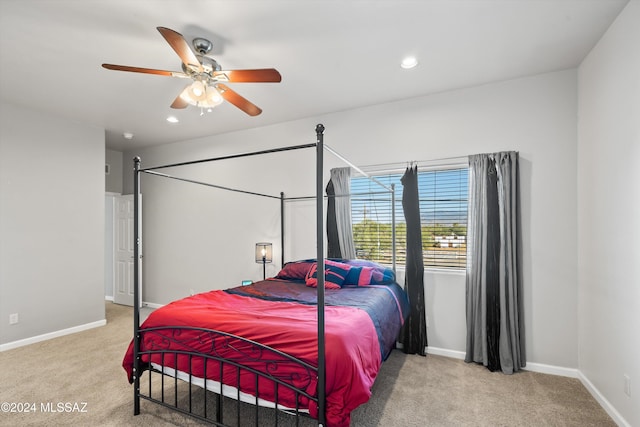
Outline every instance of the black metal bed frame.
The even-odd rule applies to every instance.
[[[325,128],[321,123],[316,126],[317,141],[313,143],[171,164],[145,168],[141,168],[139,156],[134,159],[134,357],[133,373],[134,393],[134,415],[139,415],[141,398],[221,427],[229,427],[224,421],[224,389],[230,387],[223,385],[220,374],[219,393],[207,387],[206,363],[212,361],[218,364],[221,374],[224,366],[233,366],[237,373],[238,386],[233,397],[237,402],[236,425],[240,425],[240,406],[241,394],[239,377],[241,373],[255,375],[255,394],[253,403],[255,407],[255,426],[262,426],[259,421],[259,396],[258,383],[267,381],[272,383],[275,390],[275,425],[278,425],[278,412],[282,411],[296,416],[296,426],[302,413],[296,402],[296,408],[284,408],[278,402],[278,390],[284,388],[294,393],[297,403],[299,395],[317,403],[318,411],[318,426],[326,425],[325,319],[325,287],[323,197],[324,187],[323,183],[324,151],[323,133]],[[145,173],[232,191],[273,198],[279,197],[220,186],[172,176],[156,171],[161,169],[308,148],[316,147],[316,195],[305,199],[316,198],[317,275],[318,355],[318,367],[313,366],[303,361],[260,343],[221,331],[181,326],[167,326],[140,330],[140,312],[141,298],[139,287],[142,278],[141,259],[141,219],[140,214],[141,174]],[[202,412],[193,413],[192,388],[194,381],[190,371],[185,373],[188,392],[188,402],[182,405],[178,400],[178,358],[186,358],[190,367],[200,361],[205,367]],[[178,343],[185,348],[194,347],[180,336],[187,331],[195,331],[211,341],[211,350],[206,354],[196,351],[170,349],[171,343]],[[292,379],[278,372],[283,365],[294,365],[309,378],[295,377],[296,383],[308,384],[317,377],[317,396],[308,395],[304,387],[294,387]],[[142,363],[141,356],[160,354],[163,366],[165,358],[174,358],[176,370]],[[141,350],[142,334],[159,334],[160,330],[170,331],[169,338],[164,333],[160,342],[149,349]],[[281,242],[282,264],[284,266],[284,203],[286,199],[281,191],[279,199],[281,210]],[[207,403],[207,391],[213,391],[218,396],[215,405],[215,419],[210,416]],[[172,397],[165,396],[166,377],[170,377],[173,383],[172,402],[166,401]],[[148,394],[141,392],[141,374],[148,370]],[[159,398],[152,393],[153,378],[159,379],[161,389]],[[245,366],[247,362],[263,364],[264,371]],[[393,230],[393,267],[395,271],[395,226]],[[231,349],[234,355],[222,357],[219,353],[222,348],[228,353]],[[394,200],[394,191],[390,189],[391,196]],[[350,163],[338,155],[344,162]],[[391,203],[395,210],[395,201]]]
[[[240,379],[241,375],[251,374],[254,380],[251,401],[243,400],[255,406],[254,417],[256,427],[262,425],[259,418],[260,394],[260,383],[268,379],[275,392],[274,407],[279,406],[278,397],[282,389],[287,389],[295,395],[296,408],[280,408],[275,413],[274,424],[278,425],[280,411],[296,416],[296,426],[301,413],[298,403],[301,395],[318,404],[318,398],[309,394],[305,390],[319,374],[317,368],[295,357],[253,341],[229,333],[196,327],[157,327],[144,329],[144,334],[156,334],[160,342],[155,342],[151,349],[139,352],[139,356],[159,354],[162,361],[159,366],[155,365],[148,366],[148,391],[146,395],[140,392],[138,397],[218,426],[226,426],[224,422],[225,396],[235,399],[236,419],[240,420],[241,398]],[[175,369],[163,368],[167,357],[172,357],[177,368],[179,358],[188,361],[189,371],[185,373],[189,399],[185,402],[178,401],[178,376]],[[200,362],[204,368],[203,381],[205,391],[196,403],[201,403],[196,413],[193,392],[193,378],[190,372],[193,365]],[[220,381],[210,388],[207,379],[207,367],[210,361],[216,362]],[[207,354],[196,348],[193,336],[185,339],[180,335],[189,331],[198,332],[197,341],[204,340],[211,343]],[[230,366],[234,370],[237,387],[228,386],[222,383],[223,371]],[[152,386],[154,374],[160,377],[160,396],[154,396]],[[213,391],[216,395],[214,408],[209,409],[206,391]],[[179,343],[183,350],[170,350],[171,343]],[[297,368],[295,374],[291,374],[288,368],[292,366]],[[172,393],[168,396],[164,393],[168,386]],[[171,384],[166,384],[165,379],[168,375],[171,379]],[[292,386],[294,379],[298,387]],[[171,332],[169,336],[161,331]],[[261,369],[254,367],[257,362]],[[247,366],[248,362],[252,362],[252,366]]]

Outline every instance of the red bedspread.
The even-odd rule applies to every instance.
[[[231,294],[223,291],[212,291],[176,301],[154,311],[142,325],[141,329],[162,326],[188,326],[219,330],[253,340],[294,356],[314,366],[318,366],[317,345],[317,306],[291,302],[271,301]],[[326,306],[325,311],[326,373],[326,417],[328,426],[341,427],[349,425],[351,411],[368,400],[371,394],[371,389],[381,364],[380,348],[377,334],[372,321],[364,310],[351,307]],[[225,349],[217,345],[205,334],[195,331],[184,331],[177,340],[163,340],[157,334],[144,333],[140,351],[159,346],[168,346],[172,349],[191,349],[200,352],[215,352],[224,356]],[[178,369],[204,378],[204,364],[196,360],[189,369],[188,357],[178,358]],[[279,387],[278,394],[279,403],[292,408],[296,407],[295,396]],[[133,343],[124,357],[123,365],[131,382],[133,365]],[[255,389],[253,375],[243,375],[240,379],[240,388],[246,392]],[[317,417],[317,406],[307,398],[298,398],[300,407],[309,409],[312,416]],[[222,383],[237,386],[236,373],[225,369]],[[207,378],[219,381],[219,369],[206,365]],[[317,381],[314,376],[305,388],[312,396],[316,396]],[[273,384],[266,392],[260,384],[260,397],[269,400],[273,393]],[[175,367],[172,358],[165,357],[164,365]],[[193,335],[188,347],[182,345],[188,335]],[[252,366],[258,370],[265,362]],[[149,362],[147,355],[142,362]],[[153,359],[156,364],[162,361]]]

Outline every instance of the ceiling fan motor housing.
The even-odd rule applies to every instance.
[[[211,51],[213,46],[213,45],[209,40],[202,38],[194,38],[192,42],[193,45],[196,51],[200,53],[201,55],[205,55]]]

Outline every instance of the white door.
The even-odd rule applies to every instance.
[[[114,302],[118,304],[133,306],[134,299],[134,210],[133,195],[115,196],[114,253]],[[141,280],[139,286],[139,293],[141,301]]]

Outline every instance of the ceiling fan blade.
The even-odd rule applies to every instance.
[[[225,85],[223,84],[217,84],[217,87],[223,98],[227,101],[251,116],[255,116],[259,115],[262,111],[261,109]]]
[[[167,76],[185,78],[190,78],[187,74],[181,72],[177,72],[145,68],[118,65],[110,64],[102,64],[102,67],[106,69],[113,70],[133,72],[148,74],[151,74]]]
[[[182,90],[181,93],[177,96],[173,102],[170,107],[174,109],[182,109],[187,108],[188,104],[188,102],[184,100],[181,96],[182,94]]]
[[[200,62],[195,55],[182,35],[176,31],[163,27],[157,27],[157,29],[174,50],[178,55],[186,66],[197,68],[200,73],[203,69]]]
[[[213,76],[221,80],[234,83],[239,82],[281,82],[281,75],[275,68],[268,68],[266,69],[231,70],[214,71]]]

